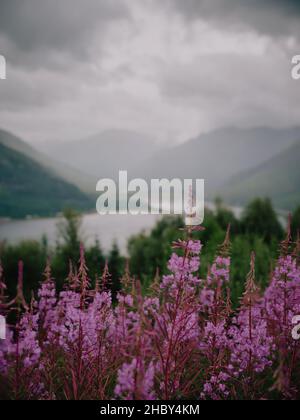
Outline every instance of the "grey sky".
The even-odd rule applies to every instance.
[[[33,142],[55,139],[81,138],[106,129],[129,129],[145,133],[160,141],[183,141],[202,132],[228,125],[249,126],[264,125],[279,127],[300,124],[300,83],[291,79],[291,57],[300,53],[300,1],[282,0],[28,0],[0,0],[0,53],[7,57],[7,81],[0,81],[0,127],[8,129]]]
[[[201,0],[168,0],[170,9],[177,8],[183,16],[190,20],[196,20],[200,18],[210,21],[226,28],[230,26],[236,29],[253,29],[263,34],[270,34],[274,36],[300,36],[299,20],[300,14],[300,4],[298,0]]]

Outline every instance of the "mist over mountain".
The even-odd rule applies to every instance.
[[[257,166],[267,161],[291,146],[300,136],[300,128],[282,129],[263,128],[246,129],[232,128],[226,128],[201,135],[198,137],[176,147],[172,147],[157,153],[152,157],[135,168],[134,175],[148,178],[204,178],[206,182],[206,196],[212,198],[221,186],[233,176],[241,172]]]
[[[256,197],[271,197],[276,207],[282,209],[292,210],[298,206],[300,202],[300,140],[293,145],[268,161],[250,170],[242,172],[231,179],[219,192],[226,201],[234,205],[244,205],[252,199]]]
[[[229,127],[198,136],[179,145],[166,148],[158,145],[146,136],[135,132],[119,130],[110,130],[85,139],[66,142],[50,142],[39,145],[40,150],[52,158],[88,174],[93,178],[94,185],[99,178],[110,178],[117,179],[119,170],[128,170],[130,176],[136,178],[140,177],[148,179],[159,178],[204,178],[206,182],[207,194],[212,196],[217,189],[233,176],[241,172],[255,167],[279,154],[293,144],[300,136],[300,127],[286,129],[258,128],[242,129]]]
[[[130,171],[142,162],[151,157],[157,149],[156,143],[150,138],[145,135],[131,131],[121,130],[109,130],[84,139],[68,142],[50,142],[39,145],[41,151],[48,154],[49,156],[86,173],[93,177],[94,183],[101,178],[110,178],[117,179],[119,170],[126,170]]]

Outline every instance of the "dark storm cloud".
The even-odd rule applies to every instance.
[[[72,139],[109,129],[126,129],[146,133],[162,141],[179,141],[196,136],[201,132],[231,125],[243,127],[262,125],[281,127],[298,124],[300,113],[299,87],[291,77],[291,57],[300,52],[300,1],[258,0],[0,0],[0,53],[7,59],[7,80],[0,84],[0,126],[36,142],[51,138]]]
[[[4,36],[15,46],[17,50],[31,54],[32,51],[44,49],[57,50],[61,52],[65,50],[69,53],[73,54],[84,55],[88,48],[90,36],[92,37],[94,29],[100,27],[104,27],[111,21],[115,19],[128,16],[128,11],[123,2],[116,0],[5,0],[1,0],[0,5],[0,35]]]
[[[300,0],[167,0],[169,7],[177,9],[182,15],[189,19],[199,19],[216,21],[221,26],[246,27],[251,28],[261,33],[276,36],[287,35],[300,37]]]

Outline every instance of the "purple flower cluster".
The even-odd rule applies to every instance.
[[[17,297],[11,302],[5,301],[4,294],[0,294],[0,310],[15,313],[16,322],[7,330],[7,339],[0,342],[0,392],[4,385],[11,398],[20,399],[147,399],[208,399],[271,398],[275,395],[284,398],[300,397],[300,345],[291,337],[293,316],[300,314],[300,268],[296,256],[292,253],[280,256],[273,273],[270,285],[264,293],[259,290],[255,277],[255,255],[251,260],[251,265],[240,307],[234,312],[232,308],[229,289],[231,260],[229,256],[227,240],[203,281],[199,274],[202,243],[190,239],[176,242],[173,247],[181,252],[172,254],[168,267],[170,274],[163,277],[158,287],[153,287],[146,297],[142,292],[141,284],[130,276],[128,267],[126,271],[126,289],[118,294],[116,304],[107,288],[108,266],[102,277],[102,282],[96,281],[96,286],[92,290],[82,246],[77,275],[71,266],[68,282],[63,292],[57,293],[49,262],[35,300],[28,307],[22,293],[22,263],[20,269]],[[6,289],[0,268],[1,291]]]

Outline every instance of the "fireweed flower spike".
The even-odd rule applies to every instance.
[[[229,226],[226,233],[225,239],[222,245],[219,247],[218,254],[215,259],[212,266],[209,268],[205,286],[202,289],[200,295],[200,300],[202,307],[202,311],[207,311],[209,315],[213,315],[213,321],[216,325],[225,309],[228,305],[228,291],[230,276],[230,267],[231,263],[230,254],[230,226]]]
[[[17,294],[15,299],[15,303],[19,312],[23,309],[27,310],[28,312],[29,308],[24,297],[23,290],[23,282],[24,266],[23,261],[19,261],[18,268],[18,277]]]
[[[273,274],[271,283],[264,296],[264,305],[270,333],[274,338],[276,349],[279,355],[279,364],[276,373],[276,379],[275,388],[289,398],[295,394],[295,386],[293,383],[293,374],[295,371],[295,366],[300,363],[300,351],[299,344],[292,339],[291,334],[293,326],[292,321],[294,317],[300,313],[300,268],[295,253],[288,254],[293,247],[289,220],[288,230],[286,239],[281,245],[281,254]]]
[[[140,359],[134,358],[131,363],[124,363],[121,369],[119,370],[117,384],[115,389],[115,393],[116,397],[121,399],[128,400],[154,400],[155,396],[153,392],[154,380],[155,369],[153,363],[152,363],[147,367],[144,366],[144,361]]]
[[[106,260],[105,265],[101,280],[101,288],[103,291],[108,290],[110,289],[111,285],[111,281],[112,277],[109,271],[108,263]]]
[[[243,381],[248,381],[248,377],[254,373],[260,373],[272,365],[273,338],[269,336],[267,326],[261,301],[260,291],[255,281],[255,254],[252,252],[251,261],[251,268],[246,283],[246,289],[242,300],[242,304],[238,315],[233,321],[233,326],[230,331],[231,340],[232,338],[230,369],[232,374],[236,377],[241,377]]]
[[[203,355],[204,360],[208,360],[210,367],[202,390],[201,397],[205,399],[210,399],[217,400],[226,398],[229,394],[226,384],[229,377],[227,372],[228,360],[228,352],[230,347],[230,343],[228,337],[228,327],[230,324],[231,307],[230,296],[228,286],[230,275],[230,226],[228,226],[224,242],[219,248],[218,253],[212,266],[209,268],[206,282],[200,293],[200,308],[204,322],[201,341],[199,347]]]
[[[56,297],[56,290],[54,281],[51,275],[51,271],[50,260],[48,260],[47,265],[44,272],[44,279],[38,292],[38,296],[39,300],[38,305],[39,317],[39,321],[42,325],[41,327],[46,331],[50,328],[52,324],[55,320],[55,308],[57,300]]]

